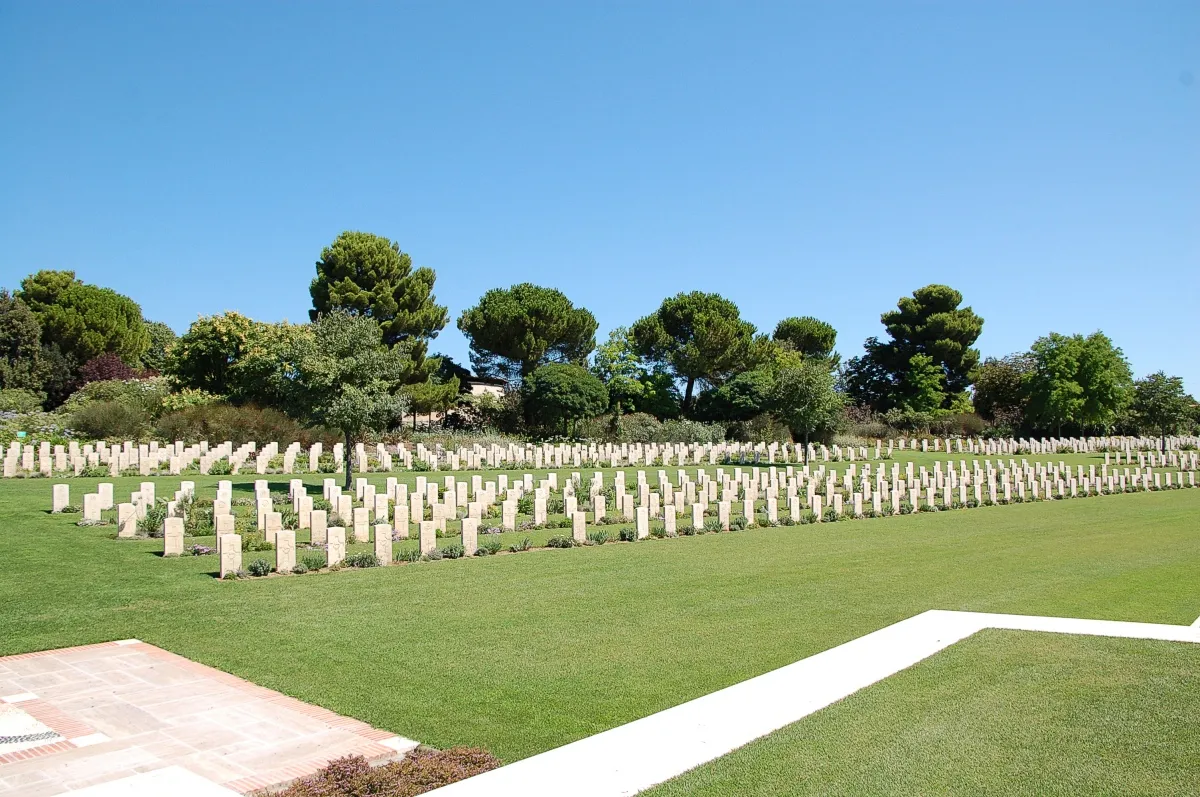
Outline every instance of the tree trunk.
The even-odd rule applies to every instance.
[[[686,387],[682,410],[685,415],[689,412],[691,408],[695,379],[694,377],[688,377]]]
[[[344,459],[345,481],[344,489],[348,491],[352,488],[351,449],[352,445],[352,439],[350,431],[345,431],[345,438]]]
[[[804,437],[804,464],[807,466],[809,463],[809,433],[810,432],[806,431]]]

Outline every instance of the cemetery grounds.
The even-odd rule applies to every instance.
[[[0,483],[0,656],[134,637],[265,686],[436,747],[480,745],[508,763],[606,730],[802,659],[932,608],[1189,625],[1200,616],[1200,490],[1184,489],[730,532],[225,582],[217,579],[214,556],[162,557],[162,539],[116,539],[116,525],[76,526],[77,515],[49,514],[52,479],[27,478]],[[655,795],[708,794],[1066,793],[1192,794],[1200,769],[1200,645],[987,630],[800,722],[652,790]],[[73,504],[104,481],[125,498],[145,480],[169,496],[186,477],[209,499],[222,479],[233,480],[234,498],[252,499],[254,480],[267,477],[273,492],[287,492],[290,476],[233,476],[69,478]],[[508,532],[498,535],[504,548],[529,538],[535,548],[570,528]],[[1034,460],[1100,466],[1103,454],[1028,456]],[[413,489],[418,473],[364,474],[381,492],[389,474]],[[897,451],[893,462],[929,464],[946,456]],[[483,478],[543,476],[549,471],[487,471]],[[324,473],[300,477],[319,496]],[[372,551],[370,543],[349,543],[347,554]],[[186,544],[213,545],[210,538],[187,538]],[[415,535],[394,549],[416,549]],[[638,468],[623,468],[631,485]]]

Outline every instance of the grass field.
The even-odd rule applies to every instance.
[[[73,517],[49,515],[51,480],[33,479],[0,483],[0,655],[134,637],[431,745],[480,744],[508,762],[623,723],[786,664],[932,607],[1188,624],[1200,613],[1200,490],[1128,495],[810,526],[760,529],[725,534],[225,583],[214,580],[212,557],[160,558],[160,541],[116,541],[113,527],[76,528]],[[99,480],[73,479],[74,502]],[[126,496],[141,479],[115,479],[117,496]],[[236,490],[249,496],[254,476],[234,477]],[[156,479],[160,496],[177,487],[178,479]],[[218,477],[200,477],[197,487],[210,492]],[[272,489],[286,489],[286,478],[274,477]]]
[[[917,665],[746,747],[644,793],[644,797],[788,797],[804,795],[986,794],[1195,795],[1200,766],[1200,645],[1179,643],[988,630],[978,634]]]

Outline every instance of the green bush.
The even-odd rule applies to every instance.
[[[747,529],[752,525],[750,519],[744,516],[740,516],[733,517],[730,522],[730,529],[738,531]]]
[[[475,555],[481,556],[494,555],[499,553],[502,549],[502,545],[499,539],[493,537],[480,542]]]
[[[622,542],[636,542],[638,539],[636,530],[632,527],[623,527],[618,532],[618,539]]]
[[[546,547],[553,548],[570,548],[575,546],[573,537],[571,537],[560,535],[554,535],[546,543]]]
[[[250,562],[245,570],[252,576],[260,577],[268,575],[272,569],[271,565],[264,559],[258,558]]]
[[[290,572],[294,575],[302,575],[307,573],[308,569],[306,565],[301,562],[297,562],[292,568]]]
[[[139,440],[147,433],[151,419],[149,413],[143,408],[137,405],[115,401],[97,401],[86,403],[70,415],[71,426],[77,432],[90,439],[117,440]]]
[[[725,530],[721,522],[718,518],[710,518],[705,520],[702,530],[706,532],[721,532]],[[732,521],[730,525],[732,526]]]
[[[806,509],[801,514],[800,522],[802,525],[813,524],[817,522],[817,514],[811,509]]]
[[[466,555],[464,546],[458,543],[451,543],[441,549],[444,558],[449,559],[459,559]]]
[[[609,541],[610,537],[608,530],[596,529],[587,533],[587,539],[590,544],[597,545],[602,545]]]
[[[530,550],[533,547],[530,538],[524,537],[519,543],[515,543],[509,546],[509,551],[514,553],[526,551]]]
[[[397,551],[392,559],[396,562],[401,562],[410,563],[419,561],[421,557],[419,550],[415,548],[408,548]]]
[[[437,561],[443,559],[443,551],[440,549],[434,548],[423,556],[422,558],[427,561]]]
[[[162,537],[164,532],[163,526],[167,515],[166,502],[160,501],[146,509],[146,515],[138,520],[137,527],[139,532],[151,537]]]
[[[160,439],[189,441],[205,439],[209,440],[232,441],[236,446],[251,441],[276,441],[283,447],[292,442],[298,442],[306,448],[319,441],[330,447],[341,439],[340,435],[327,429],[305,427],[278,410],[248,406],[234,406],[222,403],[194,406],[164,414],[156,423],[156,434]]]
[[[37,412],[42,409],[42,405],[46,398],[45,394],[29,390],[12,388],[0,389],[0,411],[19,413],[23,414]]]
[[[90,404],[99,403],[115,403],[140,410],[151,421],[161,412],[163,398],[170,392],[166,379],[156,377],[148,379],[114,380],[97,381],[88,383],[71,395],[57,411],[71,417]]]
[[[822,516],[823,522],[837,522],[841,520],[841,516],[834,507],[830,507],[825,509]]]
[[[349,567],[362,568],[377,567],[381,565],[380,559],[373,553],[365,551],[349,555],[344,560],[344,564]]]

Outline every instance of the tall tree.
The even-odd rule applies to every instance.
[[[835,379],[828,369],[818,360],[806,360],[798,364],[781,368],[775,376],[772,403],[774,413],[792,430],[793,436],[802,440],[804,444],[806,460],[809,441],[815,435],[836,430],[843,416],[843,396],[835,390]]]
[[[840,363],[840,356],[834,351],[837,333],[833,326],[816,318],[806,316],[785,318],[778,322],[772,337],[774,341],[798,353],[807,359],[826,361],[831,370],[837,368]]]
[[[979,351],[972,347],[982,331],[983,321],[970,307],[959,307],[963,300],[961,293],[946,285],[927,285],[898,300],[898,309],[882,313],[881,320],[890,339],[884,342],[872,336],[865,343],[866,354],[848,362],[846,386],[855,400],[881,411],[911,403],[912,382],[904,378],[915,355],[927,356],[941,372],[943,406],[947,407],[970,385],[970,374],[979,361]]]
[[[974,389],[974,406],[979,415],[992,422],[1015,428],[1021,425],[1025,417],[1028,397],[1025,387],[1025,380],[1034,367],[1034,363],[1029,353],[1019,353],[1000,358],[987,358],[972,374]]]
[[[0,388],[41,391],[45,375],[42,363],[41,328],[36,316],[22,300],[5,289],[0,289]]]
[[[717,294],[694,291],[667,298],[655,312],[637,321],[630,330],[639,355],[670,370],[674,377],[685,383],[683,407],[685,413],[691,410],[697,382],[718,386],[731,375],[753,367],[756,346],[754,325],[741,319],[738,307],[731,301]]]
[[[470,341],[470,359],[477,374],[500,377],[513,381],[527,377],[540,366],[549,363],[572,363],[582,365],[595,347],[596,320],[588,310],[577,307],[560,291],[523,282],[508,288],[493,289],[484,294],[477,305],[464,311],[458,319],[458,327]]]
[[[181,388],[199,389],[218,395],[228,395],[234,383],[233,370],[249,350],[257,333],[257,322],[235,311],[228,311],[220,315],[202,316],[193,322],[173,347],[167,360],[165,371]]]
[[[571,422],[603,413],[608,404],[608,393],[604,385],[597,377],[581,366],[570,363],[551,363],[539,367],[524,380],[522,390],[530,417],[548,428],[556,428],[561,423],[564,435],[571,435]]]
[[[611,332],[607,342],[597,347],[592,370],[605,384],[609,393],[609,406],[617,416],[625,412],[644,412],[660,417],[674,417],[678,415],[679,398],[671,377],[661,367],[651,368],[638,355],[628,327],[618,327]]]
[[[436,303],[433,288],[436,276],[433,270],[427,267],[413,268],[411,257],[400,250],[399,244],[381,236],[359,231],[344,231],[331,245],[324,248],[316,265],[317,274],[310,286],[313,307],[309,318],[315,321],[322,315],[338,310],[371,318],[379,324],[385,342],[390,346],[405,340],[427,341],[437,337],[448,321],[447,308]]]
[[[1182,426],[1188,423],[1194,401],[1185,393],[1182,378],[1175,376],[1167,376],[1162,370],[1134,382],[1131,410],[1141,430],[1153,431],[1159,435],[1161,447],[1165,450],[1165,435],[1177,433]]]
[[[1031,351],[1033,369],[1025,380],[1031,419],[1061,436],[1064,426],[1074,425],[1082,431],[1088,428],[1109,429],[1128,401],[1132,380],[1129,365],[1122,352],[1100,331],[1086,337],[1079,335],[1068,336],[1052,333],[1035,341]]]
[[[289,405],[293,412],[309,421],[340,430],[344,436],[344,465],[346,490],[352,485],[351,454],[355,443],[365,432],[385,429],[402,417],[408,405],[400,390],[413,371],[408,342],[389,347],[384,341],[380,327],[372,318],[336,310],[319,318],[312,326],[312,334],[295,337],[288,358]]]
[[[43,343],[55,345],[66,355],[79,362],[85,362],[103,353],[113,353],[129,364],[138,364],[142,355],[150,345],[150,337],[143,320],[139,305],[131,299],[112,290],[84,283],[76,278],[74,271],[55,271],[43,270],[22,280],[19,296],[31,309],[41,325]]]
[[[142,356],[141,364],[144,368],[160,373],[165,370],[168,355],[179,337],[166,323],[147,321],[146,326],[150,341],[149,346]]]

